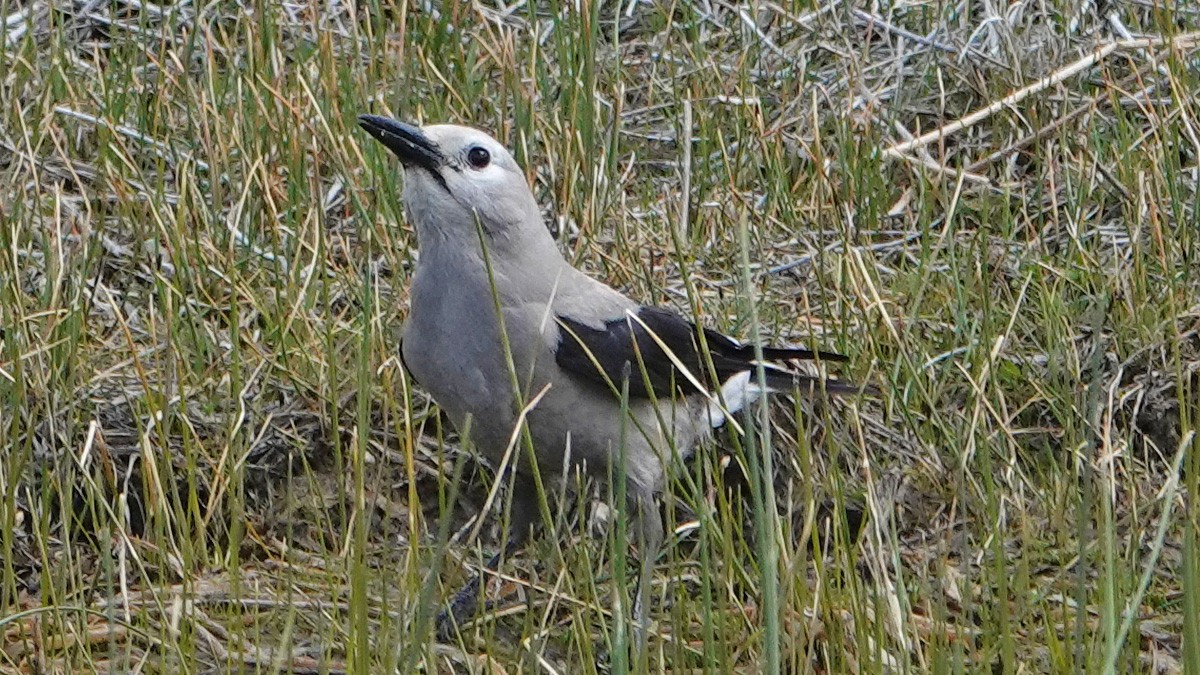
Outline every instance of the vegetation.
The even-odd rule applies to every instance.
[[[732,672],[1200,672],[1200,563],[1198,557],[1200,330],[1200,10],[1194,2],[822,3],[629,2],[625,3],[193,2],[0,0],[0,672],[599,672],[624,665],[630,557],[589,491],[556,505],[557,531],[508,563],[486,593],[498,605],[448,645],[434,642],[430,621],[439,604],[495,551],[496,499],[483,522],[473,519],[495,482],[401,370],[395,347],[417,242],[402,212],[400,172],[394,158],[355,127],[359,112],[484,127],[515,149],[566,253],[583,268],[635,297],[672,306],[732,334],[839,350],[852,358],[837,374],[881,386],[880,400],[774,402],[769,426],[743,439],[726,437],[682,465],[664,510],[673,534],[657,566],[648,670]]]

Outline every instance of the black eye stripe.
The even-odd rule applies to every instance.
[[[468,164],[474,168],[479,169],[485,168],[489,165],[491,157],[489,152],[484,148],[480,146],[473,146],[467,152],[466,157]]]

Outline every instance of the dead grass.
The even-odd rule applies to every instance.
[[[492,477],[472,462],[393,357],[416,240],[401,214],[396,164],[353,126],[359,111],[487,127],[515,148],[564,248],[576,263],[635,297],[673,305],[731,333],[813,343],[853,356],[846,374],[884,386],[880,402],[776,407],[773,450],[780,515],[781,644],[766,644],[753,528],[724,488],[746,479],[709,451],[687,467],[666,511],[680,529],[660,563],[652,670],[756,671],[775,648],[786,672],[1179,672],[1200,670],[1200,583],[1192,502],[1200,490],[1193,444],[1200,359],[1200,215],[1196,208],[1200,166],[1200,14],[1187,7],[1075,2],[795,6],[709,2],[558,5],[58,2],[0,0],[0,644],[0,671],[597,672],[608,660],[619,555],[588,531],[592,519],[564,517],[560,540],[539,543],[489,593],[505,602],[454,646],[433,644],[426,623],[437,602],[493,549],[489,526],[480,548],[465,539]],[[750,220],[750,255],[760,326],[752,325],[741,283],[737,222]]]

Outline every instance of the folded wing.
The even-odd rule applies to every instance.
[[[629,376],[629,397],[634,398],[664,397],[715,392],[731,381],[748,382],[757,367],[753,344],[742,344],[712,329],[699,329],[696,325],[665,309],[654,307],[642,307],[598,328],[562,315],[557,318],[562,331],[555,362],[564,370],[619,391],[625,376]],[[771,391],[789,391],[796,387],[817,388],[821,381],[793,370],[795,362],[816,360],[842,362],[848,359],[840,354],[796,348],[763,347],[762,353],[767,389]],[[825,381],[826,389],[835,393],[859,393],[859,387],[836,381]]]

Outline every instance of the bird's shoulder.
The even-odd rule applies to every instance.
[[[596,329],[600,329],[615,320],[621,319],[628,313],[639,309],[639,304],[615,289],[577,270],[572,269],[570,274],[564,275],[552,292],[551,308],[554,315],[568,317],[575,322]]]

